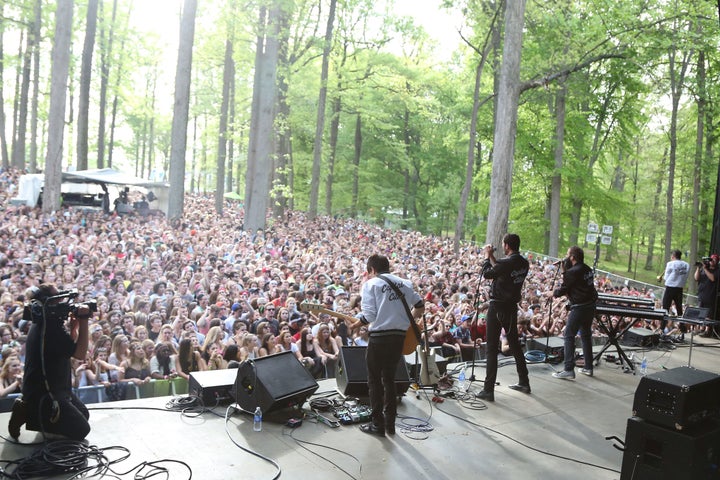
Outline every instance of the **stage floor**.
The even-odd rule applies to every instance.
[[[272,479],[281,473],[282,478],[323,480],[372,478],[429,479],[499,478],[508,479],[619,479],[623,454],[605,437],[616,436],[623,440],[640,374],[625,373],[621,367],[603,360],[592,378],[578,374],[576,381],[552,379],[551,373],[561,365],[529,364],[532,395],[526,395],[506,388],[517,380],[513,359],[501,357],[494,403],[485,404],[471,400],[466,402],[448,398],[442,403],[431,402],[432,392],[422,390],[418,396],[409,391],[399,406],[399,414],[408,418],[402,421],[414,426],[427,421],[427,431],[407,430],[398,425],[397,435],[382,438],[366,435],[355,424],[334,428],[307,418],[300,427],[291,430],[282,423],[290,414],[269,414],[260,433],[253,431],[252,416],[237,411],[226,415],[226,406],[196,416],[165,410],[169,397],[90,405],[92,430],[87,441],[100,449],[121,445],[130,450],[131,456],[114,467],[115,472],[127,472],[139,463],[165,459],[187,463],[195,479]],[[649,373],[688,365],[689,352],[687,343],[674,350],[625,348],[638,363],[646,355]],[[720,373],[720,340],[695,338],[691,366],[711,373]],[[3,441],[0,458],[8,460],[23,458],[37,448]],[[167,462],[171,480],[190,478],[188,470],[179,464]],[[322,380],[314,398],[335,390],[335,380]],[[471,391],[480,390],[485,368],[477,365]],[[19,440],[25,444],[38,440],[39,435],[23,430]],[[0,414],[1,435],[6,436],[9,413]],[[252,454],[248,450],[270,459],[277,465]],[[120,456],[112,451],[107,454],[114,458]],[[611,347],[607,353],[617,354]]]

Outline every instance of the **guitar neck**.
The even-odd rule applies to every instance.
[[[305,311],[311,313],[317,312],[318,313],[324,313],[333,317],[346,321],[354,322],[356,320],[354,317],[338,312],[328,309],[320,305],[303,303],[299,305],[300,310]]]

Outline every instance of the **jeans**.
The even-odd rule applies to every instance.
[[[595,303],[587,305],[573,306],[569,313],[564,336],[564,369],[567,371],[573,371],[575,367],[575,338],[580,331],[581,341],[585,366],[584,368],[592,370],[593,366],[592,337],[591,329],[595,314]]]
[[[372,411],[372,422],[376,427],[384,428],[386,424],[394,424],[397,413],[397,395],[395,381],[395,375],[398,364],[401,360],[404,337],[397,335],[390,335],[386,336],[370,336],[366,354],[369,394]]]
[[[501,329],[505,329],[507,339],[510,350],[514,357],[519,378],[519,383],[523,385],[529,385],[528,371],[523,351],[518,338],[517,323],[517,304],[502,304],[491,302],[486,316],[487,334],[487,347],[486,376],[483,389],[488,392],[493,392],[497,377],[498,355],[500,344]]]
[[[53,406],[52,398],[46,394],[39,401],[27,400],[27,429],[30,430],[62,435],[70,439],[79,441],[84,439],[90,431],[89,418],[89,411],[81,401],[71,392],[58,392],[53,396],[57,401],[59,409],[59,416]]]

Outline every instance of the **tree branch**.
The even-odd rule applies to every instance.
[[[625,58],[625,56],[621,54],[616,54],[610,53],[596,56],[576,65],[545,76],[537,79],[531,80],[522,84],[520,87],[520,93],[521,93],[534,88],[543,87],[560,78],[568,76],[573,73],[581,70],[596,62],[612,58]]]

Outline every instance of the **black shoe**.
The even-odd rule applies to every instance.
[[[387,434],[394,435],[396,432],[395,426],[395,422],[386,420],[385,426],[385,430]]]
[[[381,427],[377,426],[372,423],[368,423],[360,426],[360,430],[364,432],[364,433],[373,434],[383,437],[385,436],[385,429]]]
[[[522,392],[522,393],[529,394],[531,393],[531,389],[529,385],[530,384],[522,384],[518,383],[516,384],[512,384],[507,387],[511,389]]]
[[[494,392],[492,391],[487,391],[483,389],[484,390],[481,390],[475,394],[476,398],[480,399],[481,400],[485,400],[490,402],[494,402]]]
[[[8,431],[11,437],[17,440],[20,434],[20,430],[23,424],[25,424],[27,419],[26,404],[23,400],[18,398],[13,404],[11,416],[8,425]]]

